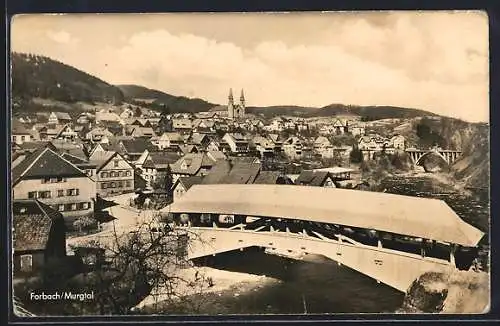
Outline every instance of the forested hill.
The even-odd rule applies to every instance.
[[[63,102],[71,103],[80,101],[85,102],[109,102],[120,103],[124,98],[123,94],[119,88],[87,73],[65,64],[43,56],[20,53],[12,53],[11,59],[12,69],[12,94],[15,99],[24,101],[36,98],[50,99]]]
[[[176,96],[160,91],[136,85],[118,85],[117,87],[121,90],[127,100],[133,102],[133,101],[140,102],[154,108],[161,108],[165,106],[172,112],[190,112],[192,113],[206,111],[217,105],[198,98],[189,98],[181,96]]]

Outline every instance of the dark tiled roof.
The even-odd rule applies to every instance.
[[[14,241],[13,246],[15,251],[40,250],[45,249],[49,238],[50,232],[53,222],[59,219],[63,219],[61,214],[48,206],[36,200],[14,200],[12,209],[13,217]]]
[[[144,168],[166,168],[168,164],[169,165],[175,163],[180,157],[177,153],[164,151],[165,152],[150,152],[147,159],[146,160],[143,165]]]
[[[11,130],[12,128],[12,134],[30,134],[30,132],[21,122],[17,120],[13,120],[12,123]]]
[[[261,169],[261,165],[257,163],[241,163],[239,162],[234,164],[228,161],[219,161],[211,170],[208,175],[204,177],[203,184],[241,184],[254,183],[255,180]]]
[[[191,176],[189,177],[180,177],[178,181],[178,182],[182,183],[185,189],[188,190],[194,185],[199,184],[201,184],[203,180],[203,177],[201,176]]]
[[[278,180],[282,175],[279,171],[261,171],[257,177],[254,182],[256,184],[277,184]]]
[[[328,176],[330,176],[329,172],[323,171],[302,171],[302,172],[296,180],[296,184],[300,184],[312,186],[322,186]]]
[[[151,150],[157,149],[156,148],[148,139],[144,138],[135,138],[137,139],[122,140],[121,142],[125,151],[128,153],[143,153],[146,149]]]
[[[65,177],[73,176],[78,177],[85,177],[86,175],[74,165],[60,156],[55,152],[48,148],[42,148],[34,152],[12,169],[12,180],[14,185],[23,178],[33,178],[54,177],[58,176]]]
[[[56,150],[55,146],[51,143],[48,141],[43,141],[45,142],[40,141],[36,141],[34,142],[25,142],[19,145],[21,149],[26,150],[34,150],[46,147],[48,146],[52,148],[50,149]]]

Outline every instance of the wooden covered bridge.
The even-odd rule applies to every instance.
[[[413,281],[426,271],[448,271],[456,268],[468,269],[477,254],[476,246],[484,235],[481,231],[466,223],[443,201],[389,194],[342,189],[285,185],[195,185],[178,201],[164,210],[182,228],[189,228],[191,241],[188,250],[189,258],[195,258],[255,246],[275,250],[322,255],[329,258],[401,291],[406,291]]]

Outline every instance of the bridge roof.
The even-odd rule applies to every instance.
[[[254,184],[236,185],[216,184],[218,185],[194,185],[185,195],[168,207],[164,209],[174,213],[212,213],[287,218],[324,223],[337,224],[376,230],[458,244],[466,246],[476,246],[484,233],[463,221],[444,201],[383,193],[331,188],[284,185],[258,185]]]

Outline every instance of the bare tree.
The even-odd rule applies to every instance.
[[[35,310],[42,314],[75,315],[121,315],[136,314],[141,312],[134,308],[146,298],[147,303],[152,309],[182,304],[183,309],[195,314],[201,306],[200,295],[209,287],[213,285],[212,280],[204,275],[202,271],[195,267],[188,258],[189,247],[192,241],[201,241],[188,229],[181,229],[160,221],[160,216],[156,215],[146,221],[141,221],[133,231],[121,231],[114,227],[108,234],[91,236],[93,240],[84,241],[73,248],[93,248],[92,252],[100,252],[104,255],[84,256],[97,258],[92,260],[83,259],[84,267],[82,272],[66,280],[61,277],[53,279],[52,284],[44,284],[37,288],[25,287],[26,293],[36,290],[55,290],[62,293],[93,293],[93,300],[78,301],[64,300],[49,304],[39,303]],[[48,273],[57,272],[58,268],[54,267]]]

